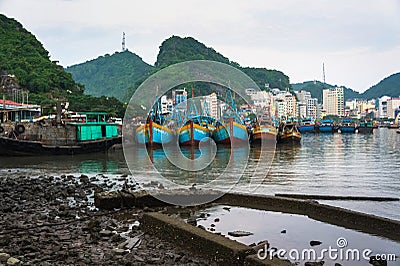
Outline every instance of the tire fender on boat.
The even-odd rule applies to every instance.
[[[25,126],[20,124],[16,126],[16,130],[19,134],[23,134],[25,131]]]
[[[4,131],[4,129],[1,125],[0,127],[0,133],[3,133]]]

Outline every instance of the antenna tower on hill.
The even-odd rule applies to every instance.
[[[125,32],[123,32],[122,45],[122,52],[126,51],[125,42]]]

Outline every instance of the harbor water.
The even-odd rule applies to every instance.
[[[367,196],[400,197],[400,159],[399,155],[400,143],[400,135],[394,130],[380,128],[374,130],[374,134],[304,134],[300,144],[296,145],[288,144],[283,145],[278,144],[275,152],[268,155],[273,157],[272,163],[259,164],[260,152],[257,147],[251,148],[248,154],[242,148],[234,149],[218,147],[217,154],[209,167],[201,171],[192,172],[179,169],[167,159],[162,149],[152,150],[138,149],[133,152],[131,160],[135,163],[131,174],[127,166],[122,149],[110,152],[89,155],[45,157],[41,156],[29,157],[0,157],[0,177],[17,173],[30,176],[73,174],[103,174],[108,176],[110,181],[118,188],[118,176],[128,173],[131,183],[137,183],[144,184],[151,179],[154,171],[153,164],[165,179],[180,184],[200,184],[209,182],[218,176],[229,167],[229,158],[239,161],[245,159],[243,175],[238,181],[239,175],[236,171],[225,171],[226,179],[215,187],[229,186],[229,190],[249,193],[273,195],[277,193],[314,194],[341,196]],[[319,201],[329,204],[393,219],[400,220],[400,201],[381,202],[361,201],[338,201]],[[182,152],[189,158],[199,156],[198,151],[183,148]],[[146,164],[149,154],[152,162]],[[255,174],[254,170],[256,164],[258,170]]]

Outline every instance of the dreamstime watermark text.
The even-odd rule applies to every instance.
[[[348,243],[346,239],[342,237],[337,239],[335,247],[329,246],[328,248],[324,248],[319,251],[312,248],[304,249],[301,250],[297,249],[292,249],[288,250],[284,249],[269,249],[267,244],[264,245],[264,247],[259,249],[257,253],[258,258],[262,260],[270,259],[271,260],[275,257],[283,260],[300,261],[298,260],[307,261],[320,261],[326,259],[334,261],[356,261],[365,260],[369,261],[373,255],[375,260],[390,261],[396,261],[396,254],[373,254],[373,251],[370,249],[362,249],[364,250],[348,248]]]

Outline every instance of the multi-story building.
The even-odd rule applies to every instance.
[[[306,113],[307,117],[311,117],[315,119],[317,118],[318,108],[318,100],[315,98],[308,98],[306,102]]]
[[[187,100],[187,92],[185,88],[181,89],[173,90],[172,95],[174,105],[177,105],[183,102],[186,102]]]
[[[299,117],[304,118],[308,117],[307,116],[307,104],[306,104],[303,102],[298,102],[298,113]]]
[[[218,116],[218,105],[217,94],[214,92],[209,95],[205,96],[205,98],[208,110],[208,114],[212,117],[216,118],[220,118]]]
[[[275,108],[276,113],[276,117],[281,118],[287,118],[287,106],[286,102],[282,99],[276,99],[275,102],[276,107]]]
[[[289,92],[285,93],[285,99],[284,97],[286,104],[286,115],[288,118],[291,117],[296,117],[298,116],[298,112],[297,105],[296,97]]]
[[[387,101],[391,98],[388,96],[382,96],[378,101],[378,112],[379,118],[387,118],[388,116],[388,110]]]
[[[297,97],[297,99],[299,102],[306,103],[307,99],[308,99],[312,98],[311,93],[309,91],[299,90],[301,91],[296,91],[294,92]]]
[[[327,115],[333,115],[344,116],[344,92],[342,87],[334,87],[336,88],[332,88],[323,90],[323,108],[326,112]]]
[[[396,114],[396,110],[400,110],[400,98],[391,98],[387,100],[387,114],[388,118],[395,118]]]

